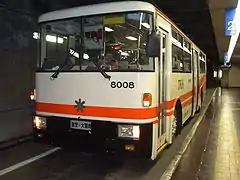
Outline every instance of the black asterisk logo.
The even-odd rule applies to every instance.
[[[84,108],[86,108],[86,106],[84,106],[85,102],[86,101],[83,101],[79,98],[78,102],[77,100],[75,101],[76,105],[74,107],[79,111],[83,112]]]

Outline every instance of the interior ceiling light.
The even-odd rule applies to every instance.
[[[145,28],[150,29],[150,25],[147,23],[142,23],[142,24]]]
[[[132,36],[127,36],[126,39],[134,41],[137,41],[137,38]]]
[[[106,27],[105,26],[105,31],[108,32],[113,32],[114,30],[110,28]]]
[[[60,37],[56,38],[56,36],[48,35],[46,35],[46,41],[49,42],[57,43],[62,44],[64,43],[64,39]],[[33,33],[33,38],[36,39],[40,39],[40,33],[36,32]],[[68,37],[63,37],[66,38]]]
[[[89,55],[84,53],[83,56],[84,59],[87,60],[89,59]]]
[[[70,54],[77,58],[79,58],[79,53],[78,53],[72,49],[70,47]]]
[[[40,34],[36,32],[33,33],[33,38],[36,39],[40,39]]]
[[[130,55],[126,52],[123,52],[122,50],[121,55],[124,56],[128,56]]]
[[[63,38],[58,37],[57,39],[56,36],[48,35],[46,37],[46,41],[56,43],[56,42],[62,44],[64,42]]]
[[[234,50],[237,43],[238,38],[240,33],[240,3],[238,0],[238,2],[235,15],[233,22],[235,22],[236,28],[236,33],[233,35],[231,37],[228,50],[227,55],[227,62],[230,62],[230,60],[232,56]]]

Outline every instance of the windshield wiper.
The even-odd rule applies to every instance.
[[[95,60],[92,60],[92,61],[97,68],[99,72],[103,75],[103,77],[109,80],[110,82],[111,76],[106,73]]]
[[[67,59],[63,62],[63,63],[59,65],[59,68],[54,72],[55,73],[51,75],[50,79],[53,80],[56,78],[58,78],[59,73],[63,70],[66,65],[70,65],[70,69],[73,65],[72,62]],[[67,63],[70,62],[70,64]]]
[[[73,66],[73,64],[70,60],[66,59],[59,67],[54,73],[54,74],[51,75],[50,79],[53,80],[56,78],[58,78],[59,73],[61,72],[66,65],[68,65],[71,67],[69,68],[70,70]],[[92,60],[92,61],[97,68],[99,72],[103,75],[103,77],[109,80],[110,82],[111,76],[106,73],[95,60]],[[70,64],[67,63],[70,62]]]

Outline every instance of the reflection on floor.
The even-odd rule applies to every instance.
[[[198,179],[203,180],[240,180],[240,89],[236,88],[230,89],[221,89],[219,88],[216,93],[210,106],[206,114],[181,161],[179,166],[173,176],[172,180],[181,180],[185,179],[192,180]]]

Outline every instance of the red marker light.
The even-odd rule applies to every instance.
[[[120,50],[121,48],[121,46],[115,46],[114,49],[116,50]]]

